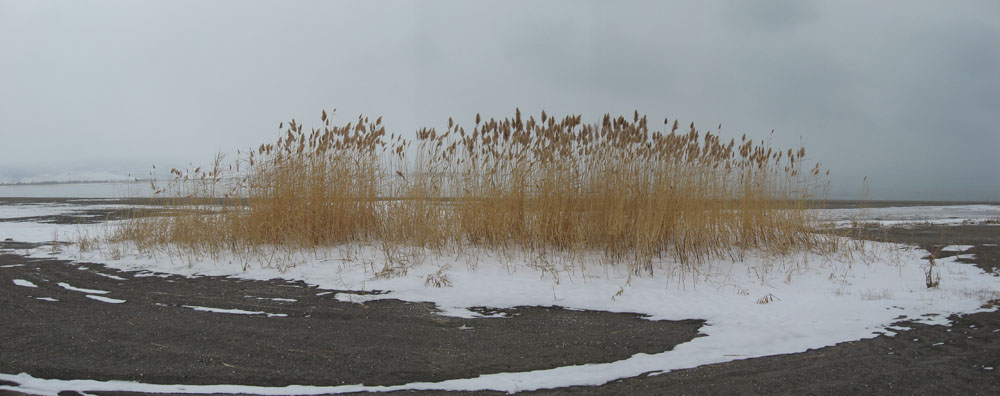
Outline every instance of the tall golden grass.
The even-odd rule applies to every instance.
[[[556,118],[544,113],[524,119],[518,109],[511,118],[483,120],[478,114],[471,133],[449,119],[447,130],[420,129],[414,141],[386,132],[380,117],[372,121],[365,117],[337,126],[324,110],[322,127],[306,131],[295,120],[279,127],[283,134],[274,144],[263,144],[227,165],[220,155],[210,169],[172,170],[173,179],[166,187],[152,186],[179,205],[196,208],[210,200],[214,211],[182,211],[165,217],[137,217],[120,225],[114,237],[142,248],[170,245],[201,252],[252,252],[264,245],[306,249],[364,241],[433,248],[468,247],[538,251],[595,251],[632,266],[635,271],[650,270],[653,258],[669,257],[689,266],[713,258],[739,258],[749,249],[785,252],[810,248],[816,242],[807,210],[809,200],[822,190],[820,165],[806,168],[805,149],[777,150],[745,137],[724,142],[717,133],[701,132],[692,124],[682,133],[678,122],[664,119],[664,130],[652,130],[646,117],[635,112],[630,119],[605,115],[600,123],[586,124],[579,115]]]

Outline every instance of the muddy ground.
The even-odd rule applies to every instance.
[[[333,296],[344,291],[318,289],[301,282],[243,280],[215,277],[188,278],[119,271],[96,264],[76,264],[55,260],[26,258],[18,252],[31,245],[0,241],[0,297],[0,372],[11,374],[25,372],[39,378],[125,380],[153,383],[280,385],[396,384],[470,377],[488,373],[542,369],[574,364],[616,361],[640,352],[659,353],[698,336],[702,321],[649,321],[635,315],[528,307],[504,311],[506,318],[457,319],[437,315],[432,305],[389,300],[357,304],[336,301]],[[793,354],[743,360],[618,381],[598,387],[576,387],[530,392],[536,394],[903,394],[1000,394],[1000,312],[953,316],[953,327],[900,323],[913,328],[894,337],[884,336]],[[932,252],[949,243],[972,245],[973,263],[990,271],[1000,268],[1000,246],[1000,225],[870,229],[869,238],[916,244]],[[214,307],[286,315],[282,317],[223,314],[197,311],[184,306]],[[101,302],[57,285],[61,282],[80,288],[109,291],[100,296],[127,301],[120,304]],[[12,286],[14,278],[33,282],[38,288]],[[435,392],[397,392],[393,394],[442,394]],[[490,392],[456,392],[448,394],[499,394]]]

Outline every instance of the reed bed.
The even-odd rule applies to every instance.
[[[677,120],[664,119],[662,131],[651,128],[646,116],[604,116],[600,123],[584,123],[579,115],[556,118],[545,114],[524,118],[518,109],[512,117],[486,120],[477,115],[471,132],[449,119],[447,130],[420,129],[413,140],[386,131],[380,117],[372,121],[364,116],[339,126],[323,111],[321,128],[306,130],[296,120],[282,125],[279,140],[239,154],[230,164],[220,154],[209,169],[171,170],[174,179],[163,187],[152,185],[159,195],[168,196],[174,204],[194,209],[160,217],[135,217],[118,227],[113,238],[143,248],[178,246],[191,252],[216,254],[227,251],[252,254],[263,247],[309,249],[361,242],[424,248],[477,248],[539,252],[598,252],[615,262],[627,263],[634,272],[651,271],[653,259],[670,258],[688,267],[715,258],[739,259],[750,249],[781,253],[814,248],[817,242],[806,206],[823,188],[820,166],[806,167],[805,149],[778,150],[745,137],[723,141],[718,133],[700,132],[692,123],[682,131]],[[207,200],[215,204],[212,212],[198,211]]]

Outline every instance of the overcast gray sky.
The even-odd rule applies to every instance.
[[[317,126],[321,109],[337,108],[341,123],[365,114],[382,115],[392,131],[411,133],[421,126],[444,126],[449,116],[469,125],[477,112],[498,118],[510,115],[516,106],[526,113],[579,114],[595,120],[605,112],[631,114],[634,108],[656,120],[668,117],[712,129],[722,123],[724,135],[766,138],[774,128],[773,144],[782,148],[805,144],[810,158],[832,169],[833,197],[856,198],[864,176],[869,176],[872,199],[1000,200],[1000,2],[993,0],[931,1],[609,1],[485,2],[463,1],[298,2],[220,1],[0,1],[0,181],[71,171],[142,172],[155,163],[160,167],[207,163],[217,151],[231,152],[277,139],[277,123],[293,118]]]

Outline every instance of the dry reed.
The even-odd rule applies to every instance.
[[[152,187],[184,208],[203,209],[207,199],[214,211],[188,210],[161,217],[136,217],[118,227],[115,238],[143,248],[179,246],[197,253],[253,253],[269,245],[305,249],[365,241],[432,248],[471,247],[535,251],[598,251],[614,261],[627,263],[637,272],[650,270],[654,258],[669,257],[686,266],[717,258],[740,259],[747,250],[760,249],[780,253],[811,248],[816,243],[806,205],[822,187],[820,165],[806,169],[805,150],[774,150],[766,143],[747,139],[723,141],[718,134],[702,133],[692,124],[682,133],[677,121],[664,120],[664,131],[653,130],[637,112],[630,119],[605,115],[600,123],[585,124],[580,116],[524,118],[518,109],[512,118],[483,120],[478,114],[471,133],[449,119],[447,130],[421,129],[412,141],[386,131],[380,119],[361,118],[338,127],[324,110],[322,128],[306,131],[294,120],[278,127],[284,131],[276,143],[262,145],[227,165],[220,155],[210,169],[172,170],[173,180],[165,187]]]

